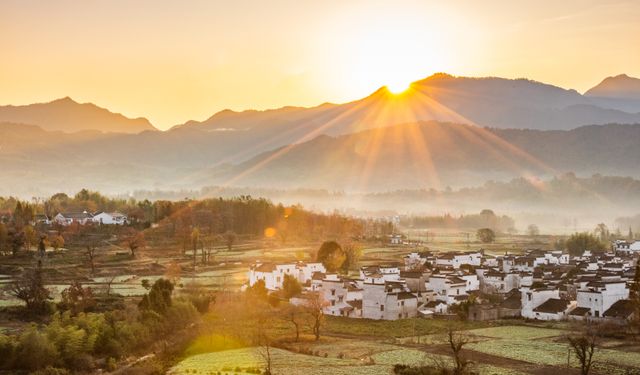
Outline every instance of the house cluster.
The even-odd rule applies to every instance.
[[[328,272],[321,263],[293,263],[280,265],[257,263],[252,266],[249,273],[249,286],[263,279],[268,290],[273,291],[280,289],[285,275],[292,275],[304,286],[302,296],[291,299],[291,304],[304,304],[312,293],[319,294],[323,302],[324,313],[328,315],[383,320],[392,320],[416,317],[448,317],[461,310],[467,311],[470,320],[484,320],[520,317],[541,320],[604,320],[625,321],[631,319],[635,309],[629,295],[640,250],[622,251],[598,254],[587,251],[581,256],[573,256],[561,251],[528,250],[522,255],[491,256],[483,252],[421,253],[414,252],[404,256],[402,263],[361,267],[358,276],[349,277]],[[459,309],[464,302],[466,309]]]
[[[93,223],[103,225],[124,225],[128,223],[128,217],[122,213],[116,212],[100,212],[90,213],[86,211],[78,212],[58,213],[53,219],[54,222],[64,226],[67,226],[76,223],[83,225]]]

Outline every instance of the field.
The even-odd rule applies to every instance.
[[[274,374],[390,374],[394,364],[418,365],[442,363],[450,365],[452,359],[445,335],[450,322],[443,320],[410,319],[395,321],[371,321],[327,316],[320,341],[314,341],[307,327],[303,329],[301,342],[291,342],[291,324],[282,321],[275,328],[279,338],[286,338],[285,343],[272,351]],[[172,275],[177,281],[177,290],[192,283],[222,292],[235,292],[246,282],[248,266],[256,260],[280,262],[310,259],[315,248],[313,244],[283,246],[272,244],[267,246],[261,241],[243,241],[230,251],[222,247],[217,249],[214,260],[208,265],[197,264],[194,269],[192,253],[182,254],[179,248],[148,248],[134,259],[120,253],[122,249],[105,247],[97,260],[96,272],[92,274],[79,250],[63,250],[49,256],[47,266],[56,271],[48,275],[48,285],[56,299],[72,279],[79,278],[86,285],[98,289],[110,287],[112,292],[135,299],[147,291],[141,284],[145,279],[151,282],[170,273],[170,264],[180,264],[181,272]],[[571,329],[566,323],[548,323],[532,324],[521,321],[467,322],[457,324],[470,338],[463,352],[465,357],[473,362],[473,369],[480,374],[511,375],[564,373],[568,375],[578,375],[577,360],[570,354],[567,368],[568,346],[564,337]],[[265,368],[261,348],[252,347],[250,341],[234,338],[234,333],[245,332],[255,328],[250,321],[239,326],[215,310],[206,318],[216,321],[182,353],[183,360],[172,369],[171,374],[249,374]],[[640,374],[640,346],[612,339],[603,341],[595,356],[594,372],[601,375]],[[474,251],[483,247],[494,253],[515,252],[517,248],[528,245],[548,246],[550,238],[502,237],[488,248],[477,243],[471,234],[469,244],[465,233],[453,233],[429,238],[424,245],[434,251]],[[425,248],[389,247],[369,243],[364,249],[361,264],[398,263],[405,254]],[[7,284],[17,274],[13,271],[33,260],[29,258],[7,258],[0,276],[0,284]],[[0,323],[5,329],[20,330],[21,322],[7,320]],[[19,301],[0,295],[0,307],[14,305]],[[220,294],[215,307],[223,303]]]
[[[451,364],[452,358],[445,340],[444,330],[448,322],[433,320],[412,320],[389,322],[354,320],[350,330],[346,330],[347,319],[329,317],[327,321],[326,333],[317,343],[309,336],[304,336],[300,343],[288,343],[287,350],[274,349],[273,362],[274,374],[390,374],[394,364],[417,365]],[[480,374],[515,375],[531,373],[536,374],[556,373],[562,371],[568,374],[577,374],[579,364],[573,355],[569,356],[569,368],[567,364],[568,346],[564,338],[570,331],[561,322],[550,328],[548,323],[541,325],[513,325],[506,322],[501,326],[499,321],[492,326],[477,328],[478,324],[468,324],[462,327],[469,341],[463,352],[464,356],[473,362],[473,369]],[[172,369],[171,374],[226,374],[246,374],[251,370],[264,365],[261,349],[254,347],[220,351],[189,356]],[[640,374],[640,352],[637,347],[621,346],[615,341],[602,341],[601,347],[594,356],[594,374]],[[421,336],[412,336],[414,324],[422,330]],[[368,333],[363,329],[367,324],[373,327]]]

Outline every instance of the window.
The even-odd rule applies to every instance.
[[[380,311],[384,311],[384,305],[380,305]]]
[[[401,306],[404,306],[405,305],[404,301],[401,301]]]
[[[403,318],[402,317],[402,313],[399,313],[398,316],[399,319]]]
[[[335,289],[332,289],[331,291],[331,295],[334,296],[335,296],[335,291],[336,293]]]

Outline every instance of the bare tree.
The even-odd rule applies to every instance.
[[[96,247],[92,245],[87,245],[86,247],[85,254],[87,257],[89,265],[91,269],[92,276],[95,272],[95,263]]]
[[[143,232],[140,232],[130,227],[124,234],[122,238],[123,239],[123,243],[130,251],[132,257],[135,257],[135,253],[137,249],[145,247],[146,245],[144,234]]]
[[[461,353],[464,346],[469,342],[469,337],[455,330],[451,327],[449,327],[447,337],[447,341],[452,351],[454,363],[453,375],[461,375],[465,373],[467,369],[471,362],[463,358],[462,353]]]
[[[14,281],[9,287],[9,292],[15,297],[25,302],[27,309],[34,312],[40,313],[44,311],[46,306],[46,302],[51,299],[50,292],[45,286],[43,274],[42,265],[39,260],[37,266],[35,269],[28,270],[19,278]]]
[[[324,321],[324,316],[323,309],[326,304],[322,297],[319,293],[313,293],[309,299],[306,305],[306,309],[308,313],[311,318],[312,331],[315,337],[315,340],[319,340],[321,331],[321,328]]]
[[[286,320],[294,325],[295,331],[295,341],[298,342],[300,335],[300,329],[303,322],[303,318],[304,312],[299,306],[293,305],[288,305],[284,310],[284,315]]]
[[[227,248],[228,252],[232,251],[232,248],[234,244],[237,240],[237,236],[235,232],[229,230],[223,234]]]
[[[582,333],[575,335],[571,335],[567,337],[569,344],[581,366],[581,375],[588,375],[590,371],[593,361],[593,356],[597,347],[597,338],[595,331],[592,327],[587,327]]]

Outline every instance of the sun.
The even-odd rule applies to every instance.
[[[388,83],[386,86],[389,91],[394,94],[400,94],[408,90],[411,84],[411,82],[401,81],[403,80],[399,80],[397,81]]]

